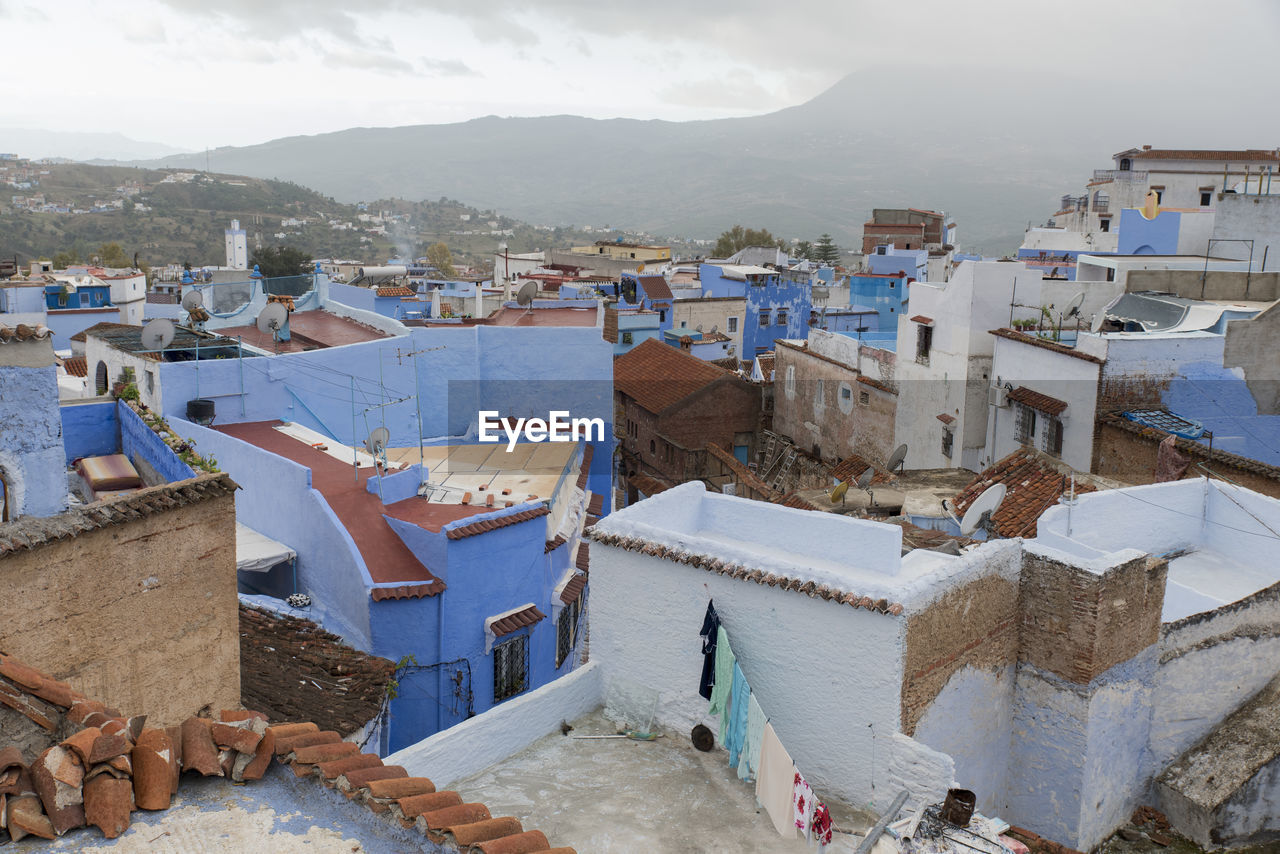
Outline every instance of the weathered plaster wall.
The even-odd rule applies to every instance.
[[[27,663],[69,683],[83,693],[124,711],[149,714],[149,724],[174,725],[199,711],[235,708],[240,703],[239,617],[235,575],[235,497],[227,494],[70,537],[29,551],[12,552],[0,559],[0,583],[6,591],[5,619],[0,620],[0,647]]]
[[[1273,343],[1280,338],[1280,308],[1273,305],[1252,319],[1231,321],[1227,324],[1223,362],[1224,367],[1237,367],[1243,370],[1245,380],[1256,402],[1259,414],[1280,414],[1280,355]],[[1280,244],[1276,248],[1280,254]]]
[[[1270,762],[1218,810],[1217,841],[1235,845],[1241,843],[1256,844],[1269,842],[1273,844],[1280,835],[1280,758]]]
[[[161,478],[163,482],[172,482],[194,477],[196,472],[178,457],[152,429],[123,401],[117,401],[117,421],[120,426],[120,451],[137,464],[140,462]]]
[[[842,350],[830,349],[844,354],[848,361],[840,364],[815,352],[808,352],[780,345],[775,350],[775,372],[782,380],[780,396],[775,386],[774,431],[790,437],[802,450],[811,451],[816,447],[823,460],[834,462],[855,453],[872,460],[884,461],[892,451],[897,396],[859,381],[857,341],[828,333],[828,338],[839,338],[849,342],[849,347]]]
[[[0,444],[0,472],[6,485],[5,505],[10,519],[23,515],[48,516],[66,509],[67,484],[65,451],[62,442],[62,423],[58,405],[56,369],[53,365],[53,352],[48,339],[35,339],[23,342],[15,341],[5,344],[0,354]]]

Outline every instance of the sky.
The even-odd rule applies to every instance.
[[[1056,4],[1007,0],[913,0],[909,3],[855,0],[631,0],[118,0],[0,0],[0,31],[6,35],[0,85],[6,100],[0,127],[107,132],[193,150],[357,127],[456,122],[487,115],[575,115],[689,120],[764,113],[808,100],[851,72],[891,75],[903,67],[939,69],[939,93],[921,93],[922,103],[945,92],[949,72],[989,68],[1044,84],[1044,102],[1017,107],[1051,111],[1056,85],[1097,87],[1097,111],[1071,120],[1098,121],[1143,110],[1144,93],[1188,87],[1187,125],[1215,116],[1214,86],[1258,90],[1257,109],[1271,115],[1280,61],[1268,42],[1280,31],[1280,2],[1270,0],[1078,0]],[[1280,145],[1279,117],[1269,138],[1246,144]]]

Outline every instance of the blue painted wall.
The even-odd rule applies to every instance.
[[[93,403],[74,403],[62,405],[60,411],[66,465],[70,465],[76,460],[83,457],[114,454],[119,452],[121,447],[121,432],[115,400],[107,400]]]
[[[0,464],[10,491],[5,497],[11,518],[21,515],[49,516],[60,512],[66,508],[67,481],[62,434],[62,425],[57,396],[56,368],[51,365],[43,367],[0,366]],[[41,342],[2,346],[34,348],[48,345]]]
[[[329,298],[335,301],[352,307],[375,312],[375,291],[370,288],[342,284],[331,281],[329,285]]]
[[[1076,280],[1077,266],[1077,260],[1080,250],[1056,250],[1050,251],[1034,249],[1023,249],[1019,248],[1016,257],[1026,263],[1028,268],[1040,270],[1046,276],[1052,274],[1056,270],[1056,275],[1072,281]]]
[[[927,268],[928,254],[926,250],[905,250],[890,246],[883,255],[876,252],[865,256],[865,264],[871,273],[895,275],[903,273],[918,280],[925,280],[927,276]]]
[[[1160,211],[1153,220],[1147,220],[1137,208],[1126,208],[1121,211],[1120,227],[1118,241],[1117,254],[1126,255],[1177,254],[1181,214],[1176,211]]]
[[[699,274],[702,291],[702,295],[706,297],[745,297],[747,285],[744,281],[733,280],[724,278],[721,266],[703,263],[699,267]]]
[[[45,293],[41,287],[19,287],[11,285],[0,285],[0,312],[11,313],[42,313],[46,307]]]
[[[911,277],[894,275],[865,274],[853,274],[848,277],[849,293],[849,304],[864,306],[875,309],[878,317],[878,328],[887,330],[896,329],[899,316],[907,305]]]
[[[808,335],[810,311],[812,306],[811,287],[807,281],[795,281],[779,276],[768,276],[762,285],[751,285],[746,288],[746,308],[744,320],[741,358],[750,358],[760,353],[773,350],[775,338],[806,339]],[[779,323],[779,310],[785,310],[785,319]]]
[[[188,465],[124,402],[120,401],[115,404],[120,431],[120,452],[136,463],[139,458],[143,459],[169,483],[195,477],[195,471]]]
[[[47,311],[45,322],[52,333],[51,339],[55,350],[68,350],[73,349],[69,338],[100,322],[119,322],[120,316],[119,309],[109,307],[93,310],[65,311]]]
[[[74,292],[62,295],[60,285],[52,284],[45,287],[45,306],[49,309],[69,308],[73,309],[82,308],[94,308],[111,305],[110,294],[110,289],[108,285],[78,286]]]
[[[613,355],[617,356],[627,352],[648,339],[662,339],[662,333],[659,318],[654,315],[640,315],[620,313],[618,319],[618,341],[613,344]],[[624,339],[624,333],[630,333],[632,340],[628,344]]]

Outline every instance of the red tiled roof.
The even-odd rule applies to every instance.
[[[1038,517],[1070,489],[1070,475],[1060,473],[1056,467],[1029,449],[1023,448],[1007,456],[980,474],[955,497],[954,506],[957,515],[962,515],[985,490],[996,483],[1003,483],[1007,489],[1004,501],[991,519],[997,536],[1004,537],[1035,537]],[[1077,480],[1076,494],[1096,491],[1092,485]]]
[[[1060,415],[1068,407],[1067,403],[1024,386],[1020,386],[1008,393],[1008,399],[1052,416]]]
[[[875,468],[875,473],[871,481],[871,485],[889,483],[895,480],[896,476],[873,466],[869,461],[857,454],[852,454],[842,460],[830,470],[830,475],[835,479],[842,482],[847,481],[855,482],[868,468]]]
[[[938,420],[944,424],[949,425],[954,424],[956,420],[954,416],[946,413],[941,413],[936,416]]]
[[[146,294],[145,300],[147,304],[178,304],[179,300],[175,294],[151,291]]]
[[[600,516],[603,512],[603,507],[604,497],[602,494],[594,493],[589,500],[587,506],[587,513],[591,515]]]
[[[416,292],[405,286],[389,286],[385,287],[378,287],[376,290],[376,296],[380,298],[387,297],[398,297],[415,296]]]
[[[555,549],[565,544],[567,541],[564,536],[558,534],[553,540],[546,540],[544,548],[544,554],[549,553]]]
[[[373,587],[370,591],[370,598],[374,601],[381,601],[393,599],[403,599],[424,598],[432,596],[439,592],[436,583],[400,585],[387,587]]]
[[[548,515],[549,511],[544,503],[535,508],[519,511],[502,516],[488,516],[467,524],[451,528],[446,526],[445,531],[447,538],[453,540],[465,538],[485,533],[519,523]]]
[[[290,340],[286,342],[276,342],[271,332],[262,332],[254,325],[224,328],[217,330],[218,334],[229,337],[242,339],[244,343],[274,352],[296,352],[311,349],[333,347],[388,338],[389,334],[369,325],[322,310],[313,309],[291,313],[289,318]]]
[[[589,573],[590,563],[590,543],[584,540],[579,545],[576,556],[575,567],[585,573]]]
[[[1165,149],[1146,149],[1122,152],[1121,155],[1136,159],[1205,160],[1212,161],[1255,161],[1259,160],[1280,162],[1280,151],[1251,149],[1241,150],[1187,150]]]
[[[605,341],[612,343],[618,343],[619,338],[618,321],[618,309],[611,307],[605,309],[602,331],[602,336]]]
[[[585,490],[590,470],[590,466],[593,459],[594,452],[593,445],[587,443],[584,448],[580,471],[576,483],[577,488]]]
[[[898,392],[890,386],[880,381],[860,373],[857,378],[857,381],[887,393],[897,395]]]
[[[81,356],[64,359],[62,362],[64,369],[68,375],[82,378],[87,376],[87,367],[86,358]]]
[[[1042,348],[1068,356],[1097,364],[1103,364],[1103,360],[1095,356],[1084,353],[1056,342],[1030,335],[1007,328],[989,330],[989,334],[1009,340]]]
[[[491,624],[490,629],[495,637],[502,637],[524,627],[533,625],[545,618],[545,614],[534,605],[528,607],[498,619]]]
[[[732,578],[795,592],[825,600],[895,616],[901,615],[905,609],[902,604],[845,591],[812,581],[779,575],[769,571],[724,560],[713,555],[691,553],[687,549],[674,547],[642,538],[590,530],[587,534],[598,543],[702,569]]]
[[[563,603],[569,604],[575,601],[581,594],[586,585],[587,579],[586,575],[575,575],[566,585],[560,594],[560,598]]]
[[[922,315],[915,315],[910,318],[911,323],[912,322],[920,323],[930,325],[934,322],[932,318]]]
[[[776,354],[772,352],[759,354],[755,358],[759,365],[763,377],[763,381],[768,382],[772,382],[775,366]]]
[[[82,331],[73,335],[68,339],[73,342],[85,342],[89,333],[104,332],[121,329],[140,328],[125,324],[114,322],[103,321],[93,325]]]
[[[754,491],[760,493],[767,500],[778,500],[780,496],[776,491],[765,483],[744,464],[729,452],[709,442],[704,447],[707,453],[719,461],[725,466],[737,477],[738,481]]]
[[[650,497],[673,487],[661,479],[649,475],[643,472],[638,472],[633,475],[629,475],[627,479],[630,485],[635,487],[638,491]]]
[[[813,511],[821,511],[821,509],[795,492],[791,492],[779,500],[774,502],[783,506],[791,508]]]
[[[651,413],[657,414],[722,377],[731,376],[727,371],[655,339],[647,339],[614,361],[614,387]]]
[[[638,281],[643,288],[646,295],[649,299],[663,299],[670,300],[675,298],[665,278],[661,275],[649,275],[647,276],[639,276]]]

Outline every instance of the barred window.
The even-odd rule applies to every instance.
[[[529,686],[529,637],[527,633],[513,637],[494,646],[492,651],[494,670],[494,703],[499,702],[527,690]]]
[[[1056,418],[1050,418],[1045,431],[1044,446],[1044,450],[1052,455],[1060,457],[1062,453],[1063,435],[1063,426],[1061,421]]]
[[[1015,428],[1017,441],[1022,444],[1027,445],[1032,443],[1035,435],[1036,427],[1036,411],[1023,404],[1018,404],[1017,407]]]
[[[949,459],[952,455],[953,449],[953,433],[949,430],[944,430],[942,436],[942,443],[941,450],[943,455]]]
[[[569,656],[576,642],[582,597],[581,592],[576,599],[564,607],[558,618],[557,633],[556,667],[559,668]]]

